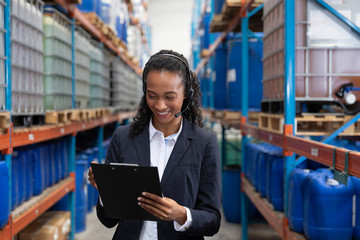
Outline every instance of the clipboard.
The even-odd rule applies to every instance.
[[[95,164],[91,163],[91,167],[94,174],[95,179],[104,208],[106,217],[129,219],[149,220],[154,221],[158,220],[157,218],[139,206],[137,198],[140,197],[142,192],[147,192],[162,196],[157,167],[140,166],[128,164],[110,164]]]

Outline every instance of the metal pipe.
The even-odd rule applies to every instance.
[[[249,50],[248,37],[249,21],[249,17],[241,17],[242,41],[242,59],[241,72],[242,70],[241,77],[241,103],[242,117],[248,117],[248,94],[249,88],[248,84],[249,80]],[[248,240],[248,231],[247,233],[248,225],[248,220],[247,216],[248,206],[247,198],[245,192],[241,191],[241,206],[242,236],[242,240]],[[241,175],[243,175],[243,172],[246,167],[245,148],[247,140],[247,136],[243,135],[242,142],[242,162]]]
[[[294,126],[295,114],[295,0],[284,0],[285,26],[285,78],[284,87],[285,97],[284,101],[285,119],[285,124]],[[289,176],[293,168],[293,163],[295,159],[294,153],[292,156],[288,156],[284,157],[285,171],[284,170],[285,175],[284,200],[284,204],[285,216],[287,215],[288,199],[289,180]]]

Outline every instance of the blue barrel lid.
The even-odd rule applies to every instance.
[[[86,160],[87,162],[88,157],[87,159],[87,155],[83,154],[77,154],[76,157],[76,161]]]
[[[82,165],[86,165],[87,167],[88,162],[83,160],[77,160],[76,163],[77,166]]]
[[[86,149],[83,153],[89,155],[93,154],[94,150],[90,148]]]
[[[7,165],[5,161],[0,161],[0,175],[8,174],[8,172]]]

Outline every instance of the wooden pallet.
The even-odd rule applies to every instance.
[[[87,121],[93,119],[94,119],[93,112],[92,113],[91,109],[78,109],[79,115],[79,120],[82,121]]]
[[[295,122],[295,127],[294,131],[296,135],[310,135],[315,136],[328,135],[335,131],[343,125],[354,117],[349,115],[305,115],[303,116],[296,117]],[[344,136],[360,136],[360,121],[357,121],[348,128],[342,133],[339,135]]]
[[[228,110],[218,111],[215,110],[211,112],[211,116],[213,119],[222,121],[225,124],[236,124],[241,122],[241,118],[242,116],[241,111],[230,111]],[[248,112],[248,121],[251,123],[257,123],[258,121],[259,116],[260,112]]]
[[[295,117],[294,130],[294,134],[301,136],[322,136],[331,134],[355,116],[342,115],[316,114],[299,116]],[[259,119],[258,123],[260,128],[268,131],[283,134],[284,116],[281,114],[273,114],[261,113]],[[359,120],[348,128],[343,132],[338,135],[343,136],[360,136],[360,120]]]
[[[210,54],[210,50],[206,49],[202,49],[200,55],[201,58],[206,58],[210,57],[211,53]]]
[[[0,112],[0,129],[6,129],[10,127],[10,112]]]
[[[103,28],[105,25],[105,24],[99,17],[95,12],[91,12],[87,13],[83,13],[84,17],[88,19],[91,24],[95,26],[95,28],[99,29],[99,30]],[[77,21],[77,25],[81,25],[81,22],[79,21]]]
[[[222,19],[225,20],[229,20],[233,18],[240,10],[242,6],[241,2],[243,1],[241,0],[226,0],[222,8],[222,12],[221,13],[223,17]],[[255,8],[261,5],[265,1],[261,0],[254,0],[252,4],[251,3],[250,11]]]
[[[210,32],[212,33],[217,32],[221,32],[226,31],[227,27],[232,19],[236,16],[241,9],[241,0],[226,0],[223,6],[221,14],[215,14],[210,24]],[[263,30],[262,11],[259,11],[252,17],[249,23],[249,28],[254,32],[262,32]],[[263,0],[255,0],[250,7],[250,11],[259,6],[263,3]],[[233,32],[241,32],[241,24],[240,21],[232,31]]]
[[[282,134],[283,133],[284,117],[282,114],[274,114],[260,113],[259,115],[258,124],[259,128],[265,130],[267,130],[273,132]]]
[[[48,124],[52,124],[67,123],[75,121],[79,121],[79,113],[77,109],[70,109],[72,110],[54,111],[49,111],[45,112],[45,123]]]

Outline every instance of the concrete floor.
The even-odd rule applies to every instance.
[[[92,212],[87,215],[86,231],[75,235],[76,240],[86,240],[105,239],[103,240],[111,239],[115,230],[115,227],[111,229],[104,227],[98,220],[96,214],[95,207]],[[248,240],[278,240],[282,239],[279,236],[267,223],[262,222],[260,223],[253,223],[249,224],[248,233]],[[219,232],[215,236],[204,238],[207,240],[241,240],[241,224],[237,224],[226,222],[223,216],[223,218]]]

